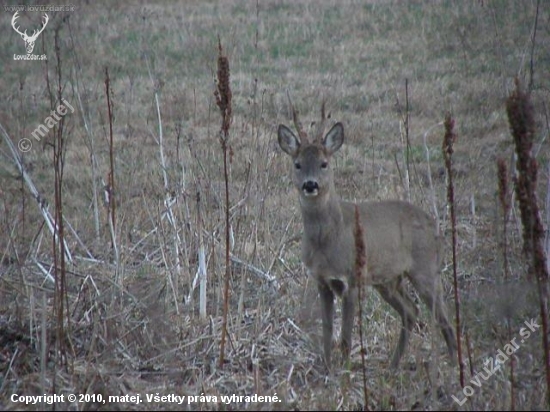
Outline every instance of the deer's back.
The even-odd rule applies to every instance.
[[[420,208],[407,202],[399,201],[364,202],[359,205],[367,265],[366,279],[368,283],[375,284],[387,281],[391,278],[408,273],[412,270],[429,271],[435,271],[439,263],[439,248],[435,221]],[[355,212],[353,203],[342,202],[345,221],[350,222],[348,226],[355,227]]]

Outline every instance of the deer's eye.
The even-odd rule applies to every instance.
[[[295,164],[295,169],[300,170],[301,168],[301,164],[297,162]]]
[[[328,162],[324,161],[323,163],[322,161],[321,167],[322,169],[326,169],[328,166]]]

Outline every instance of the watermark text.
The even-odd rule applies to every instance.
[[[38,125],[38,126],[31,134],[36,141],[40,142],[42,138],[46,136],[52,128],[56,126],[62,118],[62,117],[66,115],[70,108],[70,113],[74,113],[74,108],[65,100],[67,99],[62,99],[62,103],[56,109],[50,112],[50,116],[46,117],[43,123]],[[18,143],[18,147],[21,152],[26,152],[30,151],[32,147],[32,143],[31,139],[27,138],[22,138]]]
[[[25,12],[72,12],[76,11],[76,6],[71,4],[66,5],[7,5],[3,6],[5,12],[18,12],[16,11]]]
[[[501,349],[498,350],[496,356],[487,358],[484,365],[485,365],[484,370],[479,372],[470,380],[470,384],[463,387],[462,392],[464,396],[461,400],[453,394],[452,396],[453,400],[461,406],[475,393],[475,387],[480,388],[485,380],[486,381],[498,371],[501,369],[501,365],[508,361],[509,359],[531,335],[531,334],[539,329],[540,325],[536,323],[535,319],[531,319],[530,321],[525,321],[524,323],[526,327],[522,327],[519,332],[519,338],[515,337]],[[516,341],[520,339],[519,343]]]

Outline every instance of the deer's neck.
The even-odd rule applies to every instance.
[[[339,198],[333,189],[324,199],[312,199],[301,197],[300,201],[304,227],[304,235],[309,242],[322,243],[337,239],[338,235],[343,227],[343,216]]]

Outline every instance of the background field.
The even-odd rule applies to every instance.
[[[501,156],[513,171],[513,147],[504,105],[517,76],[525,86],[531,81],[537,133],[534,150],[539,164],[540,205],[545,214],[549,158],[550,46],[550,3],[541,0],[533,43],[537,1],[231,1],[166,2],[77,2],[75,13],[51,13],[47,28],[38,38],[34,53],[48,55],[47,62],[13,61],[13,54],[24,54],[23,40],[9,27],[13,13],[2,10],[0,45],[0,122],[14,143],[30,137],[32,149],[19,155],[45,203],[54,204],[53,131],[38,143],[30,134],[51,112],[49,85],[56,92],[60,65],[63,96],[76,110],[64,118],[64,171],[62,197],[67,241],[74,260],[67,263],[66,365],[60,367],[55,334],[52,238],[36,203],[18,172],[4,139],[0,143],[0,410],[25,407],[10,401],[11,394],[82,393],[109,395],[141,394],[214,395],[277,395],[281,403],[225,405],[224,409],[255,408],[284,410],[364,408],[359,332],[355,327],[350,370],[338,367],[328,376],[319,357],[321,328],[315,286],[307,277],[300,260],[301,219],[297,196],[290,182],[291,163],[277,145],[276,130],[278,123],[292,124],[287,91],[308,127],[319,119],[321,103],[325,99],[331,122],[343,121],[347,140],[333,161],[339,195],[348,200],[407,198],[436,216],[446,237],[446,256],[442,274],[450,313],[454,313],[449,220],[442,152],[443,120],[448,111],[455,118],[455,197],[458,216],[458,270],[468,382],[530,319],[539,319],[538,297],[527,280],[521,254],[521,226],[517,205],[509,215],[508,259],[511,271],[505,280],[501,250],[502,226],[497,194],[496,161]],[[399,333],[400,317],[370,289],[362,310],[370,409],[500,410],[510,408],[510,359],[460,407],[451,396],[464,399],[457,373],[445,355],[445,345],[420,302],[422,323],[416,327],[398,373],[389,371],[389,359]],[[226,364],[218,367],[225,269],[223,156],[219,141],[220,117],[214,96],[219,37],[230,62],[233,117],[230,133],[230,209],[233,245]],[[514,354],[514,390],[517,409],[547,410],[540,328]],[[109,170],[109,125],[105,89],[105,67],[109,70],[113,103],[117,262],[112,246],[108,215],[103,198]],[[194,287],[200,242],[204,246],[208,271],[207,319],[199,318],[199,289]],[[55,409],[181,409],[175,403],[58,404]],[[38,27],[41,15],[27,12],[20,20],[21,27]],[[183,404],[188,410],[222,408],[216,403]],[[407,152],[404,122],[408,109],[410,147]],[[54,32],[59,27],[59,54],[54,51]],[[161,167],[160,129],[166,168]],[[97,199],[97,219],[94,210],[94,189]]]

